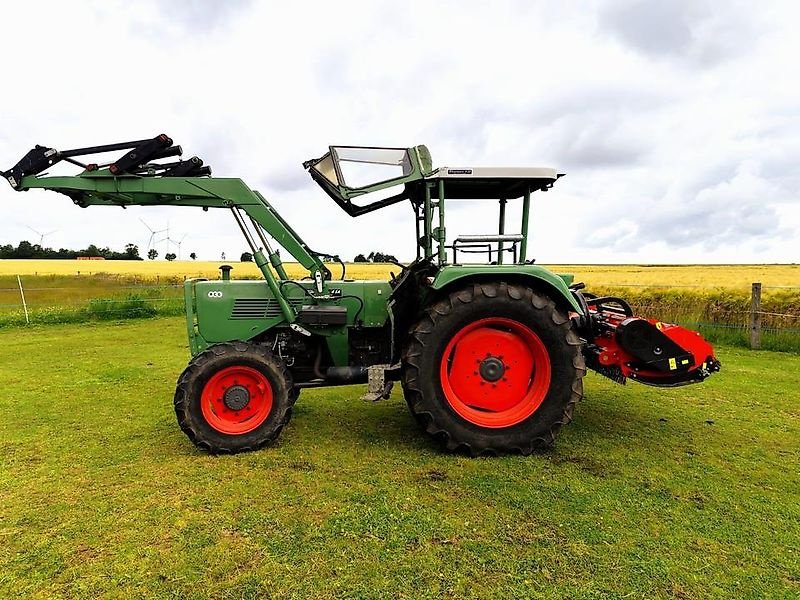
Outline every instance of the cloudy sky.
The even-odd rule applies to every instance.
[[[436,166],[552,166],[567,174],[549,193],[535,195],[530,245],[539,262],[681,263],[688,262],[800,262],[800,82],[798,75],[800,5],[795,2],[597,0],[593,2],[283,2],[188,0],[182,2],[106,0],[99,2],[13,2],[4,6],[0,37],[5,72],[0,101],[0,166],[8,169],[34,144],[66,148],[144,138],[163,132],[214,168],[214,175],[241,177],[273,203],[313,248],[348,256],[379,249],[409,260],[414,253],[412,212],[405,204],[352,220],[335,206],[302,169],[301,161],[322,155],[330,144],[407,146],[428,144]],[[181,251],[215,261],[224,250],[231,257],[246,249],[230,214],[178,208],[76,208],[63,196],[35,191],[20,194],[0,186],[0,244],[39,239],[28,227],[47,233],[45,246],[83,247],[90,243],[120,248],[128,241],[145,248],[150,234],[140,219],[178,239],[186,235]],[[464,202],[449,210],[448,235],[492,232],[496,207]]]

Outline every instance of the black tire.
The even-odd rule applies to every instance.
[[[275,441],[291,417],[292,407],[298,396],[294,391],[291,375],[284,363],[264,346],[242,342],[216,344],[194,357],[179,378],[174,399],[174,407],[180,427],[196,446],[215,454],[230,454],[254,450]],[[271,405],[265,418],[255,429],[241,433],[225,433],[210,423],[205,416],[201,402],[204,389],[210,380],[224,369],[243,367],[255,370],[268,382],[271,392]],[[248,394],[247,403],[251,402]]]
[[[575,332],[572,322],[549,297],[524,286],[502,282],[474,283],[452,292],[426,309],[425,315],[412,329],[403,357],[402,385],[411,413],[426,432],[439,440],[448,451],[462,450],[472,455],[517,452],[527,455],[537,449],[551,446],[562,426],[571,421],[576,404],[583,396],[582,378],[586,372],[582,351],[582,341]],[[440,380],[440,365],[449,341],[463,328],[478,320],[488,318],[512,320],[526,327],[538,336],[549,359],[551,371],[549,386],[541,403],[529,417],[510,426],[492,427],[477,425],[457,413],[447,399]]]

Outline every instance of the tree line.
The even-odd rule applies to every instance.
[[[356,255],[353,261],[355,263],[364,263],[368,262],[379,263],[396,263],[398,262],[395,256],[390,254],[386,254],[381,252],[371,252],[367,255],[361,254]],[[253,262],[253,255],[249,252],[243,252],[240,257],[240,262]],[[339,255],[325,255],[323,262],[341,262]]]
[[[139,253],[138,245],[127,243],[123,252],[114,251],[107,247],[99,247],[93,244],[82,250],[75,250],[63,248],[56,250],[52,248],[30,243],[29,241],[23,240],[16,247],[11,244],[0,245],[0,259],[75,259],[81,257],[101,257],[107,260],[143,260]]]
[[[143,260],[139,253],[139,249],[136,244],[128,243],[123,251],[119,252],[106,247],[99,247],[91,243],[87,248],[79,250],[61,248],[57,250],[24,240],[15,247],[11,244],[0,245],[0,259],[75,259],[81,257],[101,257],[107,260]],[[355,256],[353,262],[358,263],[387,263],[398,262],[394,255],[377,251],[373,251],[366,255],[360,254]],[[245,251],[239,259],[243,262],[252,261],[253,257],[251,253]],[[154,260],[160,255],[156,250],[151,248],[147,254],[147,258]],[[163,257],[169,261],[177,258],[174,253],[168,253]],[[327,257],[326,261],[339,261],[339,255]],[[197,259],[197,254],[193,252],[188,256],[193,260]]]
[[[368,255],[360,254],[356,255],[353,262],[358,263],[370,262],[377,263],[394,263],[398,262],[394,255],[372,251]]]

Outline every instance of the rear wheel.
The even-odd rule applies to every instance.
[[[275,440],[291,416],[291,409],[298,395],[293,392],[291,376],[282,361],[262,346],[245,343],[228,343],[215,345],[194,357],[179,379],[175,395],[174,405],[179,424],[188,437],[199,447],[215,453],[234,453],[256,449]]]
[[[575,405],[582,396],[582,378],[585,372],[580,340],[573,330],[571,322],[548,297],[523,286],[492,282],[471,285],[456,291],[428,308],[425,315],[413,329],[403,359],[403,386],[411,412],[428,433],[440,440],[451,450],[461,448],[472,454],[517,451],[527,455],[535,449],[552,445],[560,428],[571,420]]]

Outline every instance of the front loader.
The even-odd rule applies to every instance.
[[[200,158],[166,160],[183,155],[180,147],[164,134],[151,139],[62,151],[37,145],[2,176],[18,191],[40,188],[66,194],[77,206],[159,205],[227,209],[240,229],[264,278],[260,281],[233,280],[225,266],[218,280],[192,279],[185,282],[186,325],[192,359],[178,380],[173,404],[180,427],[197,446],[214,453],[232,453],[256,449],[274,441],[288,420],[302,388],[367,383],[366,399],[388,398],[394,381],[400,381],[410,410],[421,427],[448,449],[473,454],[531,451],[551,445],[583,395],[583,377],[588,367],[622,384],[629,380],[660,387],[698,383],[720,368],[712,347],[699,334],[675,325],[637,317],[622,298],[593,296],[569,275],[558,275],[530,261],[527,235],[532,193],[549,191],[561,175],[551,168],[434,168],[427,147],[397,148],[331,146],[323,156],[305,162],[303,166],[335,203],[353,217],[408,201],[415,222],[416,258],[389,281],[348,280],[344,263],[334,274],[324,261],[331,256],[312,250],[264,197],[239,179],[214,177]],[[500,213],[495,231],[481,235],[448,235],[445,226],[445,207],[459,200],[494,201]],[[278,248],[292,256],[309,274],[301,280],[288,279]],[[62,160],[82,168],[80,175],[48,176],[42,172]],[[521,231],[506,232],[506,210],[512,202],[521,208]],[[126,153],[110,162],[89,162],[82,157],[122,151]]]

